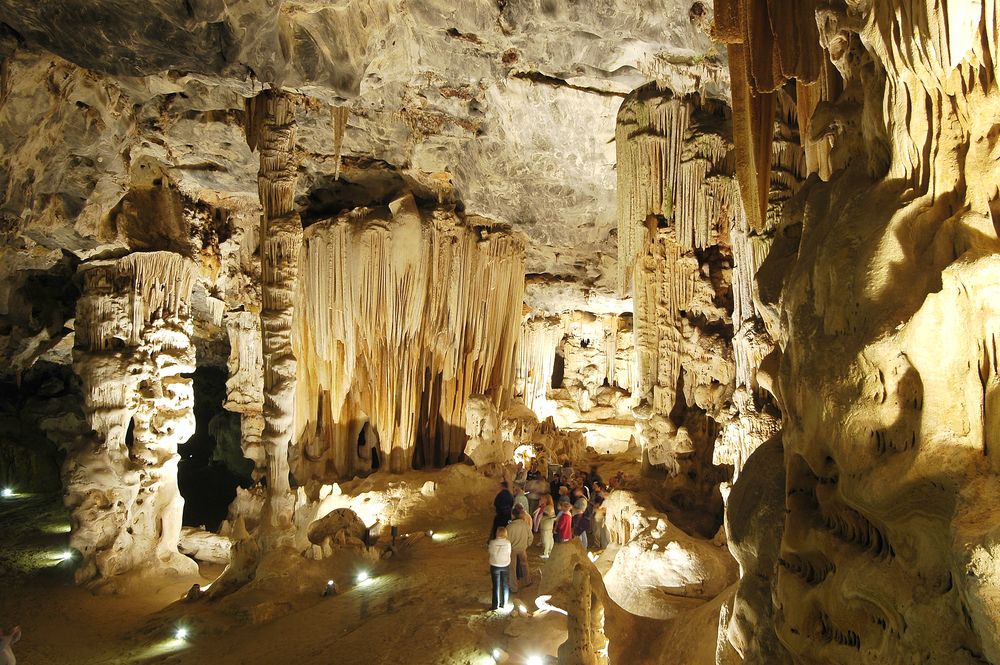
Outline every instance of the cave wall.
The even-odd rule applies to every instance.
[[[773,1],[717,3],[717,29],[730,43],[741,186],[752,230],[767,225],[767,174],[773,155],[773,127],[762,121],[776,104],[773,92],[794,78],[809,180],[783,207],[770,250],[757,275],[760,312],[777,348],[759,368],[782,411],[786,486],[784,527],[769,596],[756,592],[748,610],[765,621],[773,609],[773,632],[795,663],[908,662],[998,663],[995,499],[994,421],[997,230],[996,57],[1000,7],[988,2],[795,3]],[[731,639],[747,662],[769,662],[760,645]]]

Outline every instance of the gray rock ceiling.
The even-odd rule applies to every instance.
[[[299,142],[305,154],[300,201],[310,215],[330,214],[347,201],[377,200],[397,180],[457,200],[467,211],[510,224],[528,235],[528,304],[544,309],[615,310],[627,306],[614,299],[615,235],[615,115],[625,93],[656,77],[678,92],[698,90],[714,97],[728,95],[728,74],[722,51],[704,32],[712,9],[691,0],[305,0],[298,2],[259,0],[0,0],[1,43],[7,55],[0,109],[0,210],[9,236],[86,256],[122,242],[101,230],[135,179],[162,172],[186,195],[212,205],[249,211],[256,208],[256,158],[247,149],[239,123],[244,98],[268,83],[303,92],[316,101],[300,110]],[[331,104],[350,105],[343,181],[335,184]]]

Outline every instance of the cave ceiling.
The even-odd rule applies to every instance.
[[[82,259],[117,252],[130,240],[108,220],[135,184],[165,176],[188,199],[229,210],[255,211],[257,158],[247,148],[241,124],[244,100],[268,84],[303,93],[310,101],[299,108],[298,144],[303,155],[298,200],[307,223],[352,206],[381,203],[404,187],[511,226],[528,236],[526,304],[547,311],[574,308],[613,312],[629,306],[615,298],[615,116],[624,94],[655,78],[676,91],[726,97],[729,84],[724,51],[705,34],[712,8],[699,2],[631,0],[353,0],[281,2],[261,0],[38,0],[0,0],[0,44],[7,58],[0,111],[0,171],[4,233],[24,244],[69,251]],[[332,105],[349,106],[341,179],[337,182]]]

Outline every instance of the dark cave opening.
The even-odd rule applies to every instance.
[[[180,447],[181,460],[178,469],[178,485],[184,500],[183,524],[187,526],[204,526],[210,530],[216,530],[227,515],[229,505],[235,497],[237,487],[248,487],[252,484],[251,475],[253,463],[242,455],[240,444],[240,415],[223,409],[227,371],[223,368],[204,366],[196,369],[192,376],[194,381],[196,431],[188,441]]]

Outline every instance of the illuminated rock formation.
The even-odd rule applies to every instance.
[[[261,435],[267,482],[267,496],[260,524],[265,542],[280,542],[292,528],[293,497],[289,484],[288,450],[291,442],[296,363],[291,344],[292,318],[302,232],[300,217],[293,209],[297,166],[294,150],[295,138],[294,99],[289,95],[273,91],[265,91],[247,103],[247,140],[252,150],[259,150],[260,166],[258,177],[259,196],[263,210],[260,237],[262,284],[261,335],[263,366],[263,427]]]
[[[632,387],[636,380],[631,316],[610,314],[598,315],[580,311],[564,312],[558,317],[529,317],[523,324],[518,346],[518,356],[515,371],[515,392],[541,421],[550,417],[560,429],[582,432],[589,447],[606,453],[625,451],[634,432]]]
[[[471,395],[487,395],[499,408],[506,406],[512,391],[515,346],[519,332],[523,293],[523,239],[480,218],[461,218],[448,211],[421,212],[408,194],[383,209],[362,209],[310,227],[306,233],[294,341],[299,367],[294,427],[297,437],[294,471],[301,483],[311,478],[330,480],[385,467],[397,473],[413,467],[438,466],[459,461],[465,448],[466,404]]]
[[[721,499],[714,489],[724,478],[712,463],[714,441],[735,387],[732,340],[732,260],[730,233],[743,215],[735,179],[728,110],[723,103],[695,98],[681,98],[653,84],[637,89],[623,103],[618,116],[617,136],[619,191],[619,285],[624,291],[630,287],[634,296],[634,330],[637,378],[633,393],[638,400],[636,431],[646,465],[665,467],[675,508],[695,508],[721,514]]]
[[[996,536],[986,516],[995,514],[993,445],[997,251],[995,113],[1000,93],[996,81],[998,8],[992,3],[850,2],[838,4],[769,2],[719,2],[717,28],[730,44],[739,173],[751,229],[764,229],[773,133],[774,90],[795,78],[808,171],[817,174],[784,207],[770,252],[759,271],[761,314],[778,349],[765,361],[770,387],[783,413],[786,486],[784,530],[770,590],[746,594],[760,631],[773,612],[775,633],[795,662],[849,663],[902,661],[918,655],[931,662],[979,663],[1000,661],[996,596]],[[748,662],[770,662],[759,643],[730,639]],[[730,514],[747,514],[733,496]]]
[[[197,572],[195,563],[178,552],[183,502],[177,488],[177,449],[194,431],[192,380],[182,376],[195,370],[189,304],[194,271],[192,262],[168,252],[135,253],[118,260],[93,261],[81,267],[84,288],[77,306],[74,369],[83,381],[84,410],[92,432],[68,451],[63,472],[66,505],[71,509],[73,528],[70,543],[84,557],[76,572],[77,580],[102,582],[119,573]]]

